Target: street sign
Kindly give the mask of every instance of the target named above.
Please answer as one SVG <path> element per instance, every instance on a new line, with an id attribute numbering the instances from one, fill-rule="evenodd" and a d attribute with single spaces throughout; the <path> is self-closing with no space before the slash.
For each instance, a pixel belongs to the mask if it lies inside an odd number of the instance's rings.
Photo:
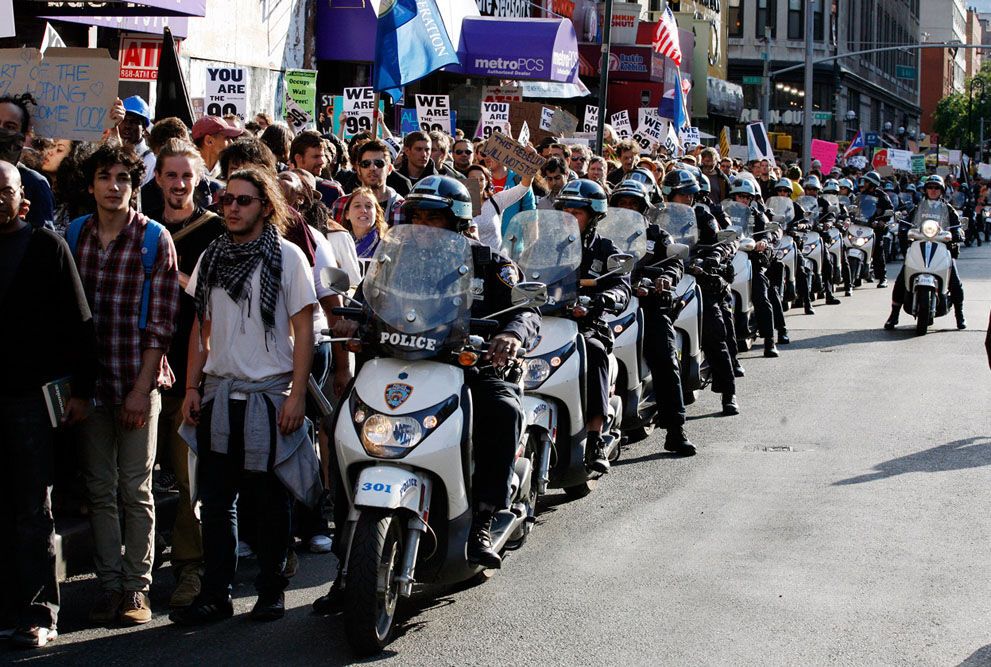
<path id="1" fill-rule="evenodd" d="M 742 80 L 743 85 L 761 85 L 763 80 L 761 76 L 744 76 Z"/>
<path id="2" fill-rule="evenodd" d="M 878 133 L 874 132 L 869 132 L 865 134 L 865 145 L 872 148 L 880 146 L 880 138 Z"/>
<path id="3" fill-rule="evenodd" d="M 833 112 L 823 111 L 818 112 L 814 112 L 813 116 L 814 120 L 830 120 L 833 116 Z"/>
<path id="4" fill-rule="evenodd" d="M 914 80 L 917 78 L 917 69 L 913 66 L 896 65 L 896 73 L 895 71 L 896 78 Z"/>

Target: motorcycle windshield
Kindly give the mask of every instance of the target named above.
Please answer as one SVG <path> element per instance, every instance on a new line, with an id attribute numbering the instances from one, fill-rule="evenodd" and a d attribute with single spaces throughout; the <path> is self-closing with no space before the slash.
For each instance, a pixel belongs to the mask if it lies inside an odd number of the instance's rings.
<path id="1" fill-rule="evenodd" d="M 740 238 L 748 238 L 753 236 L 753 216 L 750 207 L 745 204 L 735 201 L 725 199 L 722 203 L 722 208 L 730 222 L 730 227 L 739 233 Z"/>
<path id="2" fill-rule="evenodd" d="M 816 197 L 806 195 L 798 198 L 795 202 L 804 210 L 810 213 L 813 220 L 817 220 L 820 214 L 819 207 L 819 203 Z"/>
<path id="3" fill-rule="evenodd" d="M 772 222 L 786 223 L 792 221 L 794 214 L 793 201 L 788 197 L 774 196 L 767 199 L 767 209 L 771 216 Z"/>
<path id="4" fill-rule="evenodd" d="M 572 302 L 577 296 L 578 282 L 578 270 L 581 264 L 582 248 L 581 237 L 577 221 L 573 216 L 562 211 L 550 210 L 532 210 L 519 213 L 512 218 L 509 234 L 504 237 L 502 252 L 517 263 L 524 275 L 524 280 L 542 282 L 548 286 L 548 305 L 552 307 Z"/>
<path id="5" fill-rule="evenodd" d="M 939 224 L 941 229 L 945 229 L 948 225 L 949 221 L 949 207 L 943 200 L 931 200 L 925 199 L 921 201 L 916 209 L 913 219 L 913 227 L 920 228 L 923 222 L 927 220 L 934 220 Z"/>
<path id="6" fill-rule="evenodd" d="M 610 239 L 617 247 L 619 252 L 631 254 L 638 263 L 647 253 L 646 222 L 644 216 L 635 211 L 619 208 L 609 209 L 605 217 L 597 223 L 597 232 L 601 237 Z"/>
<path id="7" fill-rule="evenodd" d="M 957 192 L 952 195 L 950 199 L 951 203 L 954 208 L 961 209 L 966 205 L 966 195 L 960 192 Z"/>
<path id="8" fill-rule="evenodd" d="M 878 201 L 876 197 L 869 195 L 860 195 L 857 200 L 857 205 L 858 217 L 865 221 L 869 220 L 873 217 L 877 210 Z"/>
<path id="9" fill-rule="evenodd" d="M 684 204 L 669 202 L 658 217 L 657 224 L 671 235 L 673 242 L 687 245 L 691 249 L 698 241 L 698 232 L 695 212 L 692 207 Z"/>
<path id="10" fill-rule="evenodd" d="M 364 279 L 363 292 L 373 317 L 373 328 L 378 330 L 379 337 L 376 341 L 397 357 L 412 359 L 434 356 L 443 349 L 467 336 L 472 302 L 471 292 L 473 273 L 472 251 L 467 238 L 453 232 L 421 225 L 406 224 L 391 228 L 381 241 Z"/>
<path id="11" fill-rule="evenodd" d="M 904 208 L 905 207 L 910 207 L 913 203 L 913 196 L 909 193 L 902 193 L 898 196 Z"/>
<path id="12" fill-rule="evenodd" d="M 840 204 L 840 199 L 838 195 L 832 194 L 825 194 L 821 196 L 829 203 L 831 208 L 836 207 Z"/>

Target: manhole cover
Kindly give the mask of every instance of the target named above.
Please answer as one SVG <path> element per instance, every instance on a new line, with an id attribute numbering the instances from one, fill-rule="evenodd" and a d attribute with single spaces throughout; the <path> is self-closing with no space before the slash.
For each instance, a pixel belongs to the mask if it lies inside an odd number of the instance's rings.
<path id="1" fill-rule="evenodd" d="M 797 451 L 789 446 L 770 446 L 768 447 L 763 447 L 761 450 L 765 452 L 773 453 L 782 452 L 792 452 Z"/>

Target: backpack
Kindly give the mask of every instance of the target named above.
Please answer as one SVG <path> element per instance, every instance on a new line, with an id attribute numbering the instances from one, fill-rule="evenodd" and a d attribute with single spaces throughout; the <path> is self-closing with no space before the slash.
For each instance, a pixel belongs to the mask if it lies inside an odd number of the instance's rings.
<path id="1" fill-rule="evenodd" d="M 139 321 L 139 330 L 145 330 L 147 323 L 148 311 L 150 296 L 151 279 L 157 256 L 159 238 L 164 230 L 164 226 L 157 222 L 149 219 L 146 225 L 142 242 L 141 257 L 144 272 Z M 75 259 L 80 234 L 85 222 L 92 216 L 84 215 L 71 221 L 66 231 L 66 240 L 72 254 Z"/>

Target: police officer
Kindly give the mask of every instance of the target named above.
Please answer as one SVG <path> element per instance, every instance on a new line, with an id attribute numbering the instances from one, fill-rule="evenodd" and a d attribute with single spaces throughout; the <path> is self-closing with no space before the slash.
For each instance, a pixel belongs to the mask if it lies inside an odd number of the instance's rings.
<path id="1" fill-rule="evenodd" d="M 829 202 L 820 195 L 821 185 L 817 176 L 808 176 L 803 185 L 805 196 L 814 197 L 817 201 L 818 212 L 817 219 L 811 221 L 813 230 L 819 233 L 822 240 L 823 256 L 823 261 L 821 269 L 821 278 L 826 305 L 837 305 L 842 302 L 833 295 L 832 286 L 835 273 L 839 268 L 834 265 L 832 254 L 825 250 L 830 240 L 828 230 L 833 226 L 835 215 L 831 212 Z"/>
<path id="2" fill-rule="evenodd" d="M 715 218 L 720 229 L 726 229 L 731 223 L 722 208 L 719 202 L 712 201 L 711 194 L 711 184 L 709 179 L 699 170 L 691 170 L 695 176 L 700 188 L 700 192 L 696 196 L 696 207 L 701 206 Z"/>
<path id="3" fill-rule="evenodd" d="M 844 284 L 845 290 L 845 296 L 852 296 L 852 290 L 851 278 L 845 252 L 841 253 L 841 265 L 839 268 L 841 272 L 841 278 Z M 822 195 L 831 195 L 840 196 L 841 194 L 838 180 L 834 179 L 827 179 L 823 184 Z M 845 215 L 845 210 L 841 204 L 830 204 L 830 211 L 834 213 L 833 225 L 839 228 L 842 234 L 843 229 L 840 223 Z"/>
<path id="4" fill-rule="evenodd" d="M 959 218 L 952 206 L 947 205 L 948 213 L 948 227 L 956 227 L 951 230 L 952 240 L 950 248 L 954 258 L 951 265 L 948 289 L 954 309 L 957 328 L 962 330 L 966 328 L 966 323 L 963 311 L 964 293 L 957 269 L 955 256 L 958 252 L 958 245 L 962 239 L 959 227 Z M 904 270 L 904 265 L 896 279 L 892 291 L 892 308 L 890 316 L 883 326 L 887 330 L 894 329 L 898 323 L 899 315 L 905 297 Z M 932 201 L 940 200 L 946 192 L 945 183 L 940 175 L 931 175 L 924 181 L 923 190 L 925 199 Z"/>
<path id="5" fill-rule="evenodd" d="M 699 239 L 686 270 L 694 276 L 702 291 L 702 332 L 700 344 L 712 374 L 712 391 L 721 394 L 724 415 L 740 414 L 736 396 L 735 378 L 742 370 L 737 371 L 734 367 L 736 340 L 731 310 L 724 309 L 724 302 L 730 297 L 729 288 L 732 281 L 732 259 L 739 247 L 736 241 L 719 242 L 717 236 L 719 229 L 715 218 L 701 206 L 695 210 Z M 700 189 L 695 177 L 688 170 L 674 169 L 665 176 L 661 190 L 668 202 L 692 206 Z"/>
<path id="6" fill-rule="evenodd" d="M 582 284 L 579 295 L 590 297 L 591 301 L 588 315 L 578 321 L 579 329 L 585 339 L 587 356 L 586 461 L 589 470 L 601 473 L 609 472 L 609 464 L 601 434 L 608 408 L 609 394 L 609 356 L 613 343 L 612 331 L 603 319 L 605 312 L 616 314 L 627 308 L 631 294 L 628 276 L 616 274 L 599 279 L 607 270 L 607 259 L 620 252 L 611 240 L 601 237 L 596 232 L 596 225 L 605 215 L 608 209 L 607 195 L 599 183 L 586 179 L 578 179 L 565 185 L 555 202 L 555 208 L 570 214 L 576 218 L 582 237 L 583 250 L 579 274 Z"/>
<path id="7" fill-rule="evenodd" d="M 875 171 L 868 171 L 861 179 L 861 194 L 877 197 L 877 208 L 869 223 L 873 226 L 875 234 L 875 242 L 873 246 L 872 261 L 873 274 L 878 281 L 877 288 L 885 288 L 888 283 L 886 279 L 886 263 L 884 255 L 883 245 L 880 241 L 886 232 L 886 219 L 893 214 L 894 208 L 887 194 L 882 188 L 881 176 Z"/>
<path id="8" fill-rule="evenodd" d="M 854 182 L 848 178 L 841 178 L 838 182 L 839 195 L 850 199 L 853 195 Z"/>
<path id="9" fill-rule="evenodd" d="M 803 305 L 805 314 L 812 315 L 816 313 L 811 305 L 812 297 L 812 273 L 809 260 L 805 257 L 803 253 L 799 252 L 796 257 L 796 275 L 792 277 L 795 282 L 796 298 Z M 790 220 L 785 220 L 783 224 L 784 231 L 795 239 L 795 248 L 800 251 L 803 243 L 803 238 L 800 232 L 808 231 L 807 213 L 800 205 L 792 200 L 792 211 Z M 775 196 L 786 197 L 790 199 L 793 190 L 791 180 L 783 177 L 775 185 Z"/>
<path id="10" fill-rule="evenodd" d="M 681 259 L 668 256 L 668 249 L 672 242 L 671 234 L 652 223 L 647 226 L 647 253 L 634 271 L 633 284 L 638 286 L 644 278 L 653 285 L 639 301 L 645 318 L 644 357 L 651 372 L 658 410 L 656 420 L 657 425 L 666 429 L 665 450 L 689 457 L 697 452 L 685 433 L 686 416 L 674 327 L 668 301 L 663 296 L 670 295 L 683 276 L 684 265 Z M 627 178 L 611 193 L 610 204 L 613 208 L 624 208 L 644 214 L 649 210 L 649 195 L 641 182 Z"/>
<path id="11" fill-rule="evenodd" d="M 467 545 L 467 560 L 491 570 L 501 567 L 501 558 L 492 547 L 490 530 L 493 514 L 509 506 L 516 449 L 520 440 L 524 421 L 521 390 L 518 383 L 509 382 L 504 377 L 521 349 L 531 347 L 539 331 L 540 315 L 538 309 L 520 308 L 498 316 L 498 331 L 489 338 L 482 365 L 465 370 L 465 381 L 471 393 L 474 473 L 472 481 L 473 517 Z M 405 219 L 415 225 L 422 225 L 466 234 L 472 220 L 471 199 L 466 187 L 456 179 L 447 176 L 433 175 L 421 179 L 406 198 L 403 207 Z M 511 307 L 511 289 L 520 279 L 520 272 L 513 262 L 470 237 L 474 270 L 479 289 L 473 290 L 472 316 L 478 318 Z M 346 538 L 343 529 L 347 514 L 347 500 L 337 474 L 338 488 L 335 501 L 335 553 L 343 564 Z M 317 613 L 337 611 L 343 601 L 339 573 L 328 594 L 317 599 L 312 606 Z M 338 336 L 353 336 L 358 328 L 354 321 L 346 320 L 334 330 Z M 356 300 L 363 301 L 360 288 Z"/>

